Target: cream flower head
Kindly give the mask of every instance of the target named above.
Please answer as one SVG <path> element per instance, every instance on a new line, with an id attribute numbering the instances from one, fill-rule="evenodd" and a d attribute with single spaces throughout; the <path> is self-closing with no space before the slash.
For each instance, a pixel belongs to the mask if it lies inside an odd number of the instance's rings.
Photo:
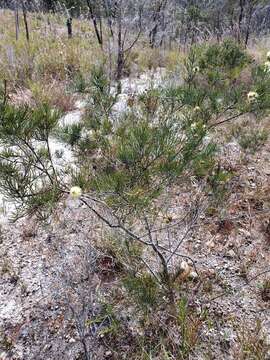
<path id="1" fill-rule="evenodd" d="M 251 91 L 251 92 L 248 93 L 247 96 L 249 102 L 253 102 L 256 101 L 259 96 L 260 95 L 256 92 Z"/>
<path id="2" fill-rule="evenodd" d="M 222 104 L 223 100 L 222 98 L 217 98 L 217 100 L 216 100 L 218 104 Z"/>
<path id="3" fill-rule="evenodd" d="M 193 66 L 193 72 L 196 73 L 200 71 L 200 70 L 199 66 L 195 66 L 194 68 Z"/>
<path id="4" fill-rule="evenodd" d="M 201 110 L 202 109 L 198 106 L 195 106 L 194 109 L 195 112 L 200 112 Z"/>
<path id="5" fill-rule="evenodd" d="M 189 272 L 190 268 L 189 264 L 185 261 L 182 261 L 180 265 L 180 269 L 185 272 Z"/>
<path id="6" fill-rule="evenodd" d="M 198 278 L 198 275 L 196 271 L 191 271 L 189 274 L 189 278 L 192 280 L 194 280 Z"/>
<path id="7" fill-rule="evenodd" d="M 79 187 L 77 186 L 75 186 L 70 189 L 70 194 L 73 200 L 74 199 L 78 199 L 82 194 L 82 189 Z"/>
<path id="8" fill-rule="evenodd" d="M 270 61 L 270 51 L 268 51 L 266 57 L 268 58 L 266 59 Z"/>
<path id="9" fill-rule="evenodd" d="M 270 72 L 270 61 L 266 61 L 264 65 L 265 69 L 266 72 Z"/>

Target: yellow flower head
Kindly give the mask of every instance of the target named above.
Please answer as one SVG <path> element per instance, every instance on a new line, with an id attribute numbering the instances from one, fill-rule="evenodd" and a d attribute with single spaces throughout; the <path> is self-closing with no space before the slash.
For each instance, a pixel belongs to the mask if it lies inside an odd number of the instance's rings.
<path id="1" fill-rule="evenodd" d="M 82 194 L 82 189 L 79 187 L 77 186 L 75 186 L 70 189 L 70 194 L 73 200 L 74 199 L 78 199 Z"/>
<path id="2" fill-rule="evenodd" d="M 267 60 L 269 60 L 270 62 L 270 51 L 268 51 L 267 54 Z"/>
<path id="3" fill-rule="evenodd" d="M 254 92 L 252 91 L 248 93 L 247 96 L 249 102 L 253 102 L 256 101 L 259 96 L 257 92 Z"/>

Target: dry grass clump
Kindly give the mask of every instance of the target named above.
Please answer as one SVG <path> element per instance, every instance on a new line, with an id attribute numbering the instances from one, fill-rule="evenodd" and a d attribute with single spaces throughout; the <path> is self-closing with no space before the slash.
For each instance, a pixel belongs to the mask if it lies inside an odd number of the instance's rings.
<path id="1" fill-rule="evenodd" d="M 263 62 L 266 57 L 266 54 L 268 50 L 270 47 L 270 41 L 268 36 L 266 36 L 258 39 L 256 39 L 249 45 L 247 50 L 255 61 L 259 63 Z"/>
<path id="2" fill-rule="evenodd" d="M 126 75 L 138 75 L 143 72 L 147 70 L 156 70 L 159 68 L 166 68 L 167 71 L 172 72 L 179 72 L 179 68 L 183 66 L 184 53 L 179 50 L 165 50 L 161 48 L 150 48 L 148 44 L 143 40 L 139 42 L 137 48 L 132 51 L 126 65 Z"/>
<path id="3" fill-rule="evenodd" d="M 17 106 L 26 105 L 30 107 L 34 107 L 45 103 L 53 108 L 57 108 L 63 112 L 73 111 L 75 107 L 75 96 L 67 90 L 67 84 L 64 82 L 58 82 L 54 80 L 50 83 L 44 84 L 40 81 L 34 82 L 30 81 L 27 83 L 27 87 L 19 86 L 13 89 L 7 89 L 10 90 L 9 95 L 8 94 L 11 103 Z"/>
<path id="4" fill-rule="evenodd" d="M 248 326 L 244 326 L 239 330 L 238 335 L 238 339 L 237 345 L 234 352 L 235 358 L 241 360 L 264 360 L 269 358 L 270 345 L 269 344 L 261 322 L 257 321 L 252 329 Z"/>
<path id="5" fill-rule="evenodd" d="M 44 103 L 48 104 L 52 107 L 57 108 L 64 112 L 66 112 L 74 110 L 75 104 L 75 97 L 67 90 L 67 86 L 66 82 L 60 82 L 53 80 L 52 82 L 44 85 L 41 81 L 33 82 L 29 82 L 28 85 L 32 95 L 32 97 L 36 105 Z"/>

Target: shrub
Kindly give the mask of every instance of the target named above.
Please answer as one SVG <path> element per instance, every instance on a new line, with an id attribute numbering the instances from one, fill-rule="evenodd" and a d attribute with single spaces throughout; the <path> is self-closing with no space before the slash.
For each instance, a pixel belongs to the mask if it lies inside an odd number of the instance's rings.
<path id="1" fill-rule="evenodd" d="M 162 225 L 157 221 L 165 206 L 164 198 L 170 188 L 179 184 L 191 187 L 195 174 L 205 186 L 201 186 L 201 192 L 207 195 L 210 187 L 218 187 L 218 196 L 229 176 L 216 163 L 214 139 L 207 136 L 213 128 L 251 112 L 255 116 L 261 116 L 270 109 L 270 74 L 250 67 L 249 62 L 241 50 L 225 43 L 206 51 L 206 55 L 200 50 L 192 49 L 185 62 L 188 76 L 182 85 L 172 85 L 163 89 L 151 89 L 137 99 L 136 105 L 121 116 L 115 119 L 113 107 L 117 99 L 112 93 L 110 84 L 101 66 L 93 68 L 90 84 L 90 93 L 87 111 L 82 123 L 63 129 L 58 127 L 59 113 L 45 105 L 33 110 L 26 107 L 16 108 L 3 99 L 1 106 L 1 124 L 0 128 L 1 144 L 5 150 L 1 153 L 1 187 L 7 195 L 14 198 L 20 206 L 21 213 L 39 214 L 43 216 L 47 211 L 51 211 L 58 200 L 67 196 L 70 188 L 76 185 L 82 188 L 81 202 L 110 228 L 123 232 L 128 242 L 139 242 L 148 252 L 149 258 L 154 260 L 155 265 L 146 261 L 142 255 L 140 259 L 144 267 L 164 290 L 170 302 L 174 303 L 174 282 L 179 262 L 173 267 L 171 263 L 173 258 L 182 258 L 179 248 L 184 240 L 195 228 L 202 206 L 195 197 L 190 205 L 182 237 L 170 245 L 168 230 L 171 231 L 178 222 Z M 50 137 L 55 135 L 57 130 L 60 137 L 72 146 L 75 164 L 63 164 L 56 163 L 50 144 Z M 252 89 L 247 89 L 244 83 L 236 83 L 232 73 L 239 68 L 255 73 Z M 247 95 L 250 90 L 255 91 L 257 95 L 251 102 Z M 194 71 L 202 56 L 209 60 Z M 211 58 L 213 52 L 220 54 L 220 59 L 215 60 Z M 217 66 L 220 66 L 220 76 L 215 80 Z M 233 54 L 233 62 L 228 54 Z"/>
<path id="2" fill-rule="evenodd" d="M 210 68 L 214 69 L 217 68 L 220 70 L 224 69 L 229 70 L 242 69 L 246 64 L 251 62 L 250 58 L 244 50 L 237 44 L 233 40 L 227 39 L 221 45 L 217 44 L 211 45 L 205 48 L 200 50 L 201 52 L 198 63 L 199 67 L 203 70 L 206 70 Z"/>

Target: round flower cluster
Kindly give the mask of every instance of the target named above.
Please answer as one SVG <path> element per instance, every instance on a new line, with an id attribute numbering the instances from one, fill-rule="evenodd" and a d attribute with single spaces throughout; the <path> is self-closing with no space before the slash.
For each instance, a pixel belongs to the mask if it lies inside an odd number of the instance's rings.
<path id="1" fill-rule="evenodd" d="M 82 194 L 82 189 L 80 187 L 76 186 L 75 186 L 71 188 L 70 191 L 70 195 L 72 198 L 73 199 L 78 199 Z"/>
<path id="2" fill-rule="evenodd" d="M 258 93 L 254 91 L 254 92 L 252 91 L 248 93 L 247 96 L 249 102 L 252 103 L 256 101 L 258 99 L 259 95 Z"/>
<path id="3" fill-rule="evenodd" d="M 188 278 L 187 277 L 192 280 L 196 280 L 198 277 L 198 275 L 196 271 L 192 270 L 192 269 L 188 263 L 189 262 L 183 261 L 182 261 L 180 265 L 181 274 L 181 278 L 184 279 Z"/>
<path id="4" fill-rule="evenodd" d="M 206 125 L 201 123 L 195 122 L 191 124 L 190 128 L 193 130 L 199 129 L 200 127 L 205 130 L 206 129 Z"/>

